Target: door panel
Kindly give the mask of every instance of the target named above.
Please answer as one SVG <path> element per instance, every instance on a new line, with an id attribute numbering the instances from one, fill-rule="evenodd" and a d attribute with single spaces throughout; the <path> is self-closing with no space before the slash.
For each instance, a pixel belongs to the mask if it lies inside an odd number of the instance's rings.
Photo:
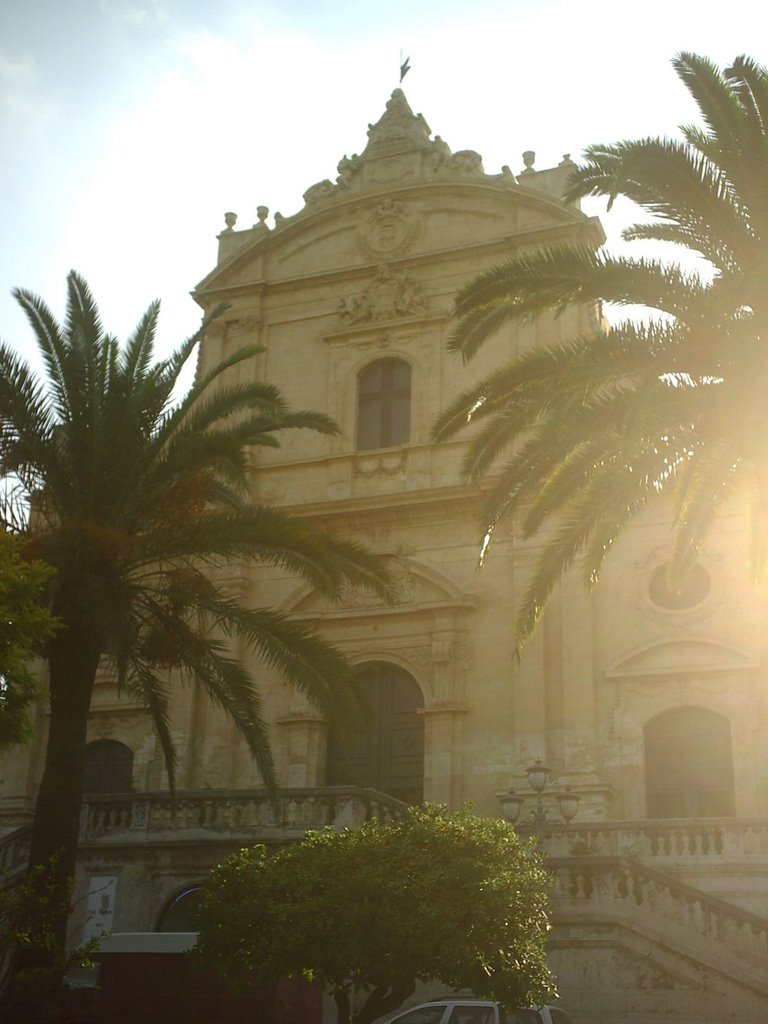
<path id="1" fill-rule="evenodd" d="M 406 802 L 417 803 L 423 799 L 423 775 L 424 737 L 423 720 L 417 711 L 424 706 L 419 686 L 408 673 L 396 666 L 385 663 L 372 663 L 361 670 L 358 678 L 370 709 L 367 722 L 360 729 L 358 735 L 342 743 L 330 734 L 327 779 L 330 785 L 356 785 L 381 791 Z"/>

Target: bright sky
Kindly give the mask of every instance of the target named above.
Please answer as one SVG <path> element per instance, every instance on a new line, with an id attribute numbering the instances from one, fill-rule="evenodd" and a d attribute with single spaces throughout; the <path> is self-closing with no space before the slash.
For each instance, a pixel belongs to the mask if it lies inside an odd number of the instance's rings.
<path id="1" fill-rule="evenodd" d="M 301 209 L 303 191 L 320 179 L 335 178 L 338 159 L 365 148 L 367 123 L 377 121 L 398 78 L 399 55 L 410 56 L 412 68 L 403 85 L 410 104 L 453 149 L 475 149 L 482 154 L 486 171 L 497 174 L 503 164 L 520 171 L 522 150 L 535 149 L 538 168 L 553 166 L 569 151 L 576 159 L 587 144 L 675 132 L 676 126 L 693 118 L 693 107 L 668 62 L 681 48 L 704 54 L 724 65 L 741 52 L 768 64 L 763 0 L 645 0 L 641 5 L 610 0 L 249 0 L 5 0 L 0 3 L 0 169 L 3 239 L 0 255 L 0 337 L 29 353 L 32 334 L 9 291 L 23 286 L 43 296 L 59 317 L 64 313 L 64 275 L 74 267 L 91 283 L 107 327 L 125 338 L 153 297 L 162 298 L 160 344 L 165 351 L 197 327 L 200 313 L 187 292 L 213 267 L 225 210 L 238 212 L 238 227 L 251 226 L 261 203 L 287 216 Z M 619 226 L 603 216 L 610 237 Z"/>

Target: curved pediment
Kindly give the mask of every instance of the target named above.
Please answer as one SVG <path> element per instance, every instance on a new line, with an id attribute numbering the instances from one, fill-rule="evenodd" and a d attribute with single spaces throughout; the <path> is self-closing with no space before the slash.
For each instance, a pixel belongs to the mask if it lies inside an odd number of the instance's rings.
<path id="1" fill-rule="evenodd" d="M 462 592 L 455 582 L 433 568 L 401 556 L 394 556 L 387 560 L 394 583 L 395 602 L 390 605 L 386 604 L 377 596 L 367 589 L 348 583 L 342 586 L 339 598 L 336 602 L 316 593 L 307 583 L 300 586 L 282 603 L 280 610 L 300 618 L 336 617 L 352 614 L 397 614 L 404 612 L 412 614 L 415 609 L 471 607 L 474 601 L 473 596 Z"/>
<path id="2" fill-rule="evenodd" d="M 312 275 L 337 274 L 401 258 L 419 257 L 474 245 L 517 240 L 524 245 L 527 234 L 541 244 L 551 232 L 553 245 L 563 233 L 595 232 L 595 242 L 603 240 L 596 222 L 551 196 L 485 176 L 479 180 L 428 180 L 392 191 L 354 194 L 344 193 L 317 207 L 307 207 L 290 219 L 283 220 L 271 232 L 263 225 L 220 238 L 223 260 L 194 290 L 197 295 L 256 284 L 276 284 Z"/>
<path id="3" fill-rule="evenodd" d="M 754 671 L 760 664 L 747 652 L 730 644 L 715 640 L 710 637 L 690 636 L 657 641 L 646 644 L 623 656 L 605 670 L 606 678 L 619 680 L 627 678 L 692 675 Z"/>

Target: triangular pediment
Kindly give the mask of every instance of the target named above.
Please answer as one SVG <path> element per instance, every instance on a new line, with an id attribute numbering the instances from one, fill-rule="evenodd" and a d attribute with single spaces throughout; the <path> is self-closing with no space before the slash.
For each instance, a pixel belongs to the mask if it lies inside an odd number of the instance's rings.
<path id="1" fill-rule="evenodd" d="M 394 604 L 387 604 L 368 589 L 349 583 L 343 585 L 337 602 L 318 594 L 307 585 L 299 586 L 281 606 L 281 610 L 299 618 L 323 618 L 334 615 L 357 614 L 396 614 L 404 612 L 412 613 L 416 609 L 456 607 L 468 608 L 473 605 L 473 595 L 462 593 L 456 584 L 441 572 L 410 559 L 399 556 L 393 556 L 388 559 L 389 569 L 394 585 Z"/>
<path id="2" fill-rule="evenodd" d="M 706 637 L 690 636 L 664 640 L 645 645 L 622 657 L 607 668 L 605 674 L 610 679 L 711 674 L 754 671 L 760 665 L 749 653 L 732 645 Z"/>

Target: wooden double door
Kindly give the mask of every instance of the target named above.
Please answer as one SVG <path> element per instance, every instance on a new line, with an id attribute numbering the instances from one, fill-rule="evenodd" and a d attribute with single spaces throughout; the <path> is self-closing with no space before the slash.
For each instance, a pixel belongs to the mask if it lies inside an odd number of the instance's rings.
<path id="1" fill-rule="evenodd" d="M 330 735 L 326 777 L 328 785 L 352 785 L 375 789 L 408 803 L 420 803 L 423 797 L 424 749 L 424 718 L 419 712 L 423 707 L 423 698 L 419 686 L 410 674 L 397 666 L 382 662 L 367 664 L 358 675 L 358 681 L 367 710 L 365 719 L 357 735 L 342 743 L 334 735 Z"/>

